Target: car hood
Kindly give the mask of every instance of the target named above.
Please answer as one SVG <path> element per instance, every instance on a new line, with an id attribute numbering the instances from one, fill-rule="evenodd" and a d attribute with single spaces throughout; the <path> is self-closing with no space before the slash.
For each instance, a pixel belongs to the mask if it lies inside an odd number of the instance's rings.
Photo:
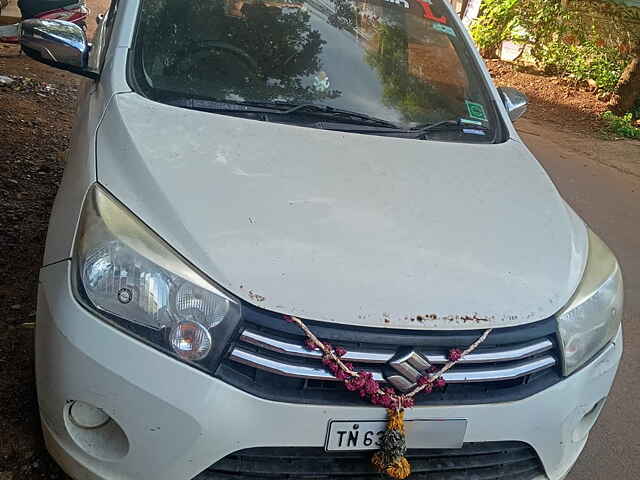
<path id="1" fill-rule="evenodd" d="M 230 292 L 258 307 L 311 319 L 365 326 L 434 329 L 502 327 L 529 323 L 553 315 L 570 299 L 580 280 L 586 259 L 587 241 L 585 225 L 565 203 L 543 169 L 519 141 L 482 145 L 386 138 L 262 122 L 172 107 L 130 93 L 114 96 L 97 132 L 97 180 L 186 258 Z"/>

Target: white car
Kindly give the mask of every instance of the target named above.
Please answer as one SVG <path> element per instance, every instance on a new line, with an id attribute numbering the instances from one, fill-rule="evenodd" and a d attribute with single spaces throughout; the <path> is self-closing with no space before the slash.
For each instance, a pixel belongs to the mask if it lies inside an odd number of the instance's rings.
<path id="1" fill-rule="evenodd" d="M 621 358 L 623 290 L 620 268 L 613 254 L 563 200 L 546 173 L 519 138 L 511 122 L 526 110 L 526 98 L 511 89 L 497 90 L 459 20 L 444 0 L 310 0 L 245 2 L 230 0 L 116 0 L 101 22 L 92 47 L 79 27 L 60 21 L 28 20 L 22 24 L 22 46 L 31 57 L 85 76 L 65 175 L 53 208 L 40 280 L 36 342 L 37 384 L 42 425 L 48 450 L 70 476 L 78 480 L 301 479 L 379 479 L 369 461 L 387 412 L 348 390 L 321 361 L 321 352 L 304 348 L 305 334 L 289 317 L 300 319 L 320 340 L 345 349 L 354 369 L 368 371 L 380 386 L 406 393 L 448 361 L 451 349 L 464 349 L 492 327 L 485 341 L 444 375 L 446 383 L 405 410 L 407 452 L 414 479 L 563 479 L 576 461 L 607 398 Z"/>

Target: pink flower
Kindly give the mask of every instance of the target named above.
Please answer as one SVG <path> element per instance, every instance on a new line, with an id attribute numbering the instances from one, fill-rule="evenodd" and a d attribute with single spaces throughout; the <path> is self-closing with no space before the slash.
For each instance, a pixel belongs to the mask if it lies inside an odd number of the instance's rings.
<path id="1" fill-rule="evenodd" d="M 364 385 L 365 380 L 361 377 L 359 376 L 357 377 L 352 377 L 345 381 L 345 385 L 348 390 L 350 391 L 354 391 L 361 390 Z"/>
<path id="2" fill-rule="evenodd" d="M 370 375 L 366 380 L 363 388 L 366 393 L 370 395 L 375 394 L 380 388 L 378 382 L 374 380 L 373 380 Z"/>
<path id="3" fill-rule="evenodd" d="M 448 354 L 448 359 L 452 362 L 456 362 L 461 359 L 462 355 L 462 351 L 461 350 L 456 348 L 457 349 L 451 349 Z"/>
<path id="4" fill-rule="evenodd" d="M 332 374 L 336 375 L 336 374 L 339 369 L 339 368 L 336 362 L 335 362 L 331 359 L 327 357 L 323 357 L 323 363 Z"/>
<path id="5" fill-rule="evenodd" d="M 319 349 L 319 347 L 310 339 L 306 339 L 304 343 L 304 348 L 310 351 L 311 351 Z"/>
<path id="6" fill-rule="evenodd" d="M 336 378 L 342 381 L 347 380 L 350 376 L 350 375 L 341 369 L 340 369 L 335 373 Z"/>
<path id="7" fill-rule="evenodd" d="M 415 402 L 413 398 L 409 397 L 402 397 L 401 402 L 402 400 L 402 407 L 405 408 L 412 408 L 415 404 Z"/>
<path id="8" fill-rule="evenodd" d="M 398 405 L 397 399 L 396 398 L 391 396 L 392 395 L 384 395 L 382 399 L 382 406 L 389 409 L 396 409 Z"/>
<path id="9" fill-rule="evenodd" d="M 435 387 L 440 388 L 444 388 L 446 385 L 446 381 L 443 379 L 445 378 L 439 377 L 434 383 Z"/>
<path id="10" fill-rule="evenodd" d="M 422 376 L 417 379 L 417 384 L 422 387 L 421 393 L 431 393 L 433 388 L 433 383 L 432 379 L 428 376 Z"/>
<path id="11" fill-rule="evenodd" d="M 348 369 L 352 371 L 354 370 L 354 367 L 352 363 L 348 362 L 343 362 L 344 366 Z"/>
<path id="12" fill-rule="evenodd" d="M 335 354 L 340 357 L 344 356 L 347 352 L 344 348 L 340 347 L 336 347 L 334 351 Z"/>
<path id="13" fill-rule="evenodd" d="M 432 392 L 433 386 L 433 382 L 431 378 L 427 376 L 423 376 L 418 378 L 417 383 L 420 386 L 424 388 L 420 392 L 428 394 Z"/>

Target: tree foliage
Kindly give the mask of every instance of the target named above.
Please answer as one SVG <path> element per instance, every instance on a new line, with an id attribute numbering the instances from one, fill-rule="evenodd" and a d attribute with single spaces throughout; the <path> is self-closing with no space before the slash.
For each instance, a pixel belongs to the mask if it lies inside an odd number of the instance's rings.
<path id="1" fill-rule="evenodd" d="M 578 80 L 594 79 L 604 90 L 613 91 L 632 54 L 633 46 L 640 41 L 640 10 L 595 0 L 570 1 L 566 8 L 560 0 L 485 0 L 481 15 L 472 27 L 473 37 L 482 50 L 494 51 L 504 40 L 513 40 L 527 46 L 527 50 L 539 66 L 551 73 L 570 75 Z"/>
<path id="2" fill-rule="evenodd" d="M 519 0 L 484 0 L 482 4 L 482 15 L 472 24 L 471 29 L 472 36 L 484 55 L 488 57 L 494 57 L 498 48 L 502 42 L 510 38 L 513 30 L 517 23 L 517 18 L 515 13 L 518 8 L 518 4 Z"/>

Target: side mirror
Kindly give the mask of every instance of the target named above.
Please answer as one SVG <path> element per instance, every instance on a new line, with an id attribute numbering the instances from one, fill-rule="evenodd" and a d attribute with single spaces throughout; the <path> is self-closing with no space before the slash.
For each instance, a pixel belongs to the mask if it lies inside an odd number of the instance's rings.
<path id="1" fill-rule="evenodd" d="M 502 87 L 498 89 L 511 120 L 515 121 L 524 115 L 527 110 L 529 101 L 527 96 L 523 93 L 514 88 L 508 87 Z"/>
<path id="2" fill-rule="evenodd" d="M 29 19 L 21 23 L 20 43 L 24 52 L 29 56 L 40 62 L 94 79 L 98 78 L 98 73 L 91 70 L 88 65 L 88 55 L 91 47 L 87 40 L 84 30 L 79 26 L 71 22 L 59 20 Z"/>

